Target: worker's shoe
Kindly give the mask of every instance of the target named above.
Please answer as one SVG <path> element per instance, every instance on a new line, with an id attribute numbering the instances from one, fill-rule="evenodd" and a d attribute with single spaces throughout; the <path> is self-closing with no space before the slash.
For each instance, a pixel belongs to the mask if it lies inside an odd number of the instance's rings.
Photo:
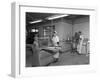
<path id="1" fill-rule="evenodd" d="M 54 63 L 59 61 L 59 58 L 54 58 Z"/>

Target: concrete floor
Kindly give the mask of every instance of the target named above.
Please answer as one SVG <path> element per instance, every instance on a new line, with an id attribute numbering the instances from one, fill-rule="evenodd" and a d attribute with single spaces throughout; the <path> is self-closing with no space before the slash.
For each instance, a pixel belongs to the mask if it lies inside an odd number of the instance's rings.
<path id="1" fill-rule="evenodd" d="M 65 52 L 61 54 L 58 62 L 49 64 L 48 66 L 56 66 L 69 65 L 82 65 L 89 64 L 89 56 L 84 55 L 80 55 L 76 53 Z M 31 60 L 33 59 L 30 58 L 26 61 L 28 61 L 27 64 L 28 62 L 27 67 L 31 67 Z"/>
<path id="2" fill-rule="evenodd" d="M 74 53 L 67 52 L 62 54 L 61 54 L 58 62 L 54 63 L 51 63 L 50 66 L 54 66 L 65 65 L 82 65 L 89 64 L 89 54 L 88 56 L 84 55 L 80 55 L 76 53 L 72 54 Z"/>

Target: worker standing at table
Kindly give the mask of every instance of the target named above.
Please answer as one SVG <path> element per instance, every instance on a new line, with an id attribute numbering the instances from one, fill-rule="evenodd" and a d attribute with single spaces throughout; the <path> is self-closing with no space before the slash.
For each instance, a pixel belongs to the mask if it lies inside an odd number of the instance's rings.
<path id="1" fill-rule="evenodd" d="M 38 41 L 38 37 L 39 36 L 35 35 L 33 44 L 32 48 L 33 52 L 32 65 L 32 67 L 40 66 L 39 51 L 39 46 Z"/>
<path id="2" fill-rule="evenodd" d="M 77 46 L 77 50 L 79 54 L 82 54 L 82 46 L 83 44 L 84 36 L 83 36 L 81 31 L 78 32 L 79 36 L 79 42 Z"/>
<path id="3" fill-rule="evenodd" d="M 57 50 L 56 54 L 53 55 L 54 59 L 54 60 L 56 63 L 59 59 L 59 36 L 58 38 L 57 33 L 58 32 L 54 31 L 52 39 L 52 43 L 53 45 Z"/>

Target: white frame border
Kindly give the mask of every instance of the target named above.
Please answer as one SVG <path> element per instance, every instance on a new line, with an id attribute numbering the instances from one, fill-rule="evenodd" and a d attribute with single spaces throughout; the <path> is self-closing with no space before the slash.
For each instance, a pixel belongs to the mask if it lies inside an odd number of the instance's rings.
<path id="1" fill-rule="evenodd" d="M 74 8 L 71 6 L 66 7 L 68 8 L 60 7 L 54 7 L 38 6 L 32 6 L 32 4 L 20 3 L 12 3 L 12 34 L 11 32 L 12 38 L 12 50 L 10 51 L 12 51 L 11 55 L 12 53 L 11 58 L 12 58 L 11 63 L 11 75 L 15 77 L 28 76 L 43 75 L 53 75 L 57 73 L 61 74 L 65 74 L 63 73 L 67 74 L 72 73 L 70 74 L 74 73 L 95 72 L 96 70 L 97 63 L 96 65 L 95 61 L 96 63 L 96 58 L 97 54 L 96 56 L 97 52 L 94 56 L 95 50 L 93 47 L 94 46 L 95 48 L 95 41 L 97 41 L 93 38 L 95 38 L 96 28 L 94 28 L 96 21 L 96 10 L 95 8 L 75 7 Z M 21 65 L 22 61 L 23 61 L 21 55 L 22 57 L 21 50 L 21 44 L 20 37 L 21 39 L 21 34 L 23 34 L 21 30 L 23 29 L 20 24 L 20 20 L 21 22 L 20 17 L 21 17 L 20 15 L 20 11 L 21 11 L 20 7 L 24 6 L 31 7 L 42 8 L 57 9 L 58 9 L 58 14 L 60 9 L 65 9 L 63 10 L 67 9 L 72 10 L 73 13 L 73 9 L 78 11 L 80 15 L 80 9 L 82 14 L 86 10 L 91 13 L 88 14 L 91 15 L 90 22 L 91 22 L 90 25 L 91 26 L 90 30 L 91 36 L 90 35 L 91 39 L 90 43 L 92 43 L 90 48 L 91 50 L 91 58 L 90 62 L 91 61 L 90 65 L 71 66 L 68 66 L 64 67 L 66 66 L 52 67 L 43 67 L 37 68 L 31 69 L 33 68 L 24 69 L 27 68 Z M 35 71 L 36 74 L 35 75 L 33 71 Z M 92 14 L 91 12 L 92 10 Z"/>

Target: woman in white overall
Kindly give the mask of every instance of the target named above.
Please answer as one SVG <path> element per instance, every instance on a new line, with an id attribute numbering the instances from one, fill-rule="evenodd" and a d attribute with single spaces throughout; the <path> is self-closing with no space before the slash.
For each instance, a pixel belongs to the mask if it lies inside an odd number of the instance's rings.
<path id="1" fill-rule="evenodd" d="M 84 37 L 82 34 L 83 33 L 79 31 L 79 42 L 77 46 L 77 50 L 80 55 L 82 52 L 82 48 Z"/>
<path id="2" fill-rule="evenodd" d="M 52 46 L 51 47 L 43 48 L 42 50 L 46 51 L 53 55 L 54 61 L 55 62 L 57 62 L 59 59 L 59 52 L 61 48 L 60 49 L 59 42 L 59 37 L 57 36 L 57 32 L 55 32 L 57 31 L 53 32 L 53 36 L 51 40 L 52 42 Z"/>
<path id="3" fill-rule="evenodd" d="M 55 60 L 55 62 L 58 61 L 59 57 L 59 46 L 58 48 L 59 44 L 59 37 L 57 36 L 57 32 L 55 31 L 53 35 L 52 40 L 53 46 L 57 49 L 58 49 L 57 53 L 53 55 L 53 56 Z"/>

